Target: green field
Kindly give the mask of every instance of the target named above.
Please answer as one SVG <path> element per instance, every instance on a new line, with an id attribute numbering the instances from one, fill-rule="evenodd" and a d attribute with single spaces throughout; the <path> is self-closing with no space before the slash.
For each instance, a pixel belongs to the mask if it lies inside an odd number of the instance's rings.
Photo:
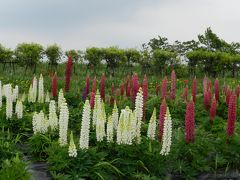
<path id="1" fill-rule="evenodd" d="M 2 85 L 11 83 L 12 87 L 19 86 L 19 94 L 17 99 L 22 99 L 23 106 L 23 117 L 18 119 L 15 112 L 15 102 L 13 102 L 13 117 L 6 119 L 6 96 L 2 98 L 2 106 L 0 110 L 0 126 L 1 130 L 0 153 L 0 179 L 27 179 L 31 176 L 37 178 L 70 179 L 161 179 L 175 178 L 191 179 L 204 177 L 210 179 L 236 177 L 240 166 L 239 160 L 240 144 L 239 104 L 236 100 L 237 117 L 234 129 L 234 134 L 230 136 L 226 134 L 229 108 L 226 103 L 226 93 L 223 88 L 224 84 L 234 91 L 239 82 L 236 78 L 220 78 L 220 101 L 217 105 L 216 115 L 210 123 L 209 110 L 204 107 L 203 77 L 197 77 L 197 91 L 195 107 L 194 127 L 195 131 L 194 142 L 187 143 L 185 136 L 185 123 L 186 105 L 192 100 L 192 84 L 193 78 L 189 77 L 184 78 L 176 72 L 176 99 L 165 98 L 172 119 L 172 134 L 170 152 L 166 155 L 160 154 L 163 144 L 158 138 L 159 132 L 159 111 L 161 103 L 161 90 L 163 75 L 148 74 L 148 97 L 144 104 L 144 114 L 141 126 L 141 143 L 134 137 L 131 144 L 117 144 L 118 131 L 113 129 L 113 142 L 108 142 L 106 135 L 101 142 L 97 141 L 96 127 L 93 126 L 93 111 L 91 109 L 89 141 L 89 149 L 79 149 L 79 141 L 81 129 L 84 101 L 81 96 L 85 85 L 86 76 L 90 76 L 90 93 L 92 86 L 92 81 L 96 75 L 98 89 L 100 90 L 101 75 L 106 71 L 97 70 L 97 74 L 87 70 L 86 65 L 76 64 L 76 73 L 72 73 L 69 92 L 63 92 L 69 112 L 69 118 L 67 130 L 67 144 L 62 146 L 59 143 L 59 128 L 53 130 L 48 126 L 46 132 L 33 133 L 33 117 L 35 112 L 43 111 L 46 117 L 49 118 L 49 102 L 29 102 L 28 97 L 30 85 L 34 76 L 31 71 L 24 72 L 24 68 L 17 68 L 14 73 L 7 69 L 1 73 L 0 78 Z M 115 99 L 119 114 L 127 105 L 130 109 L 135 110 L 135 105 L 131 97 L 126 97 L 125 90 L 127 75 L 119 69 L 114 76 L 106 75 L 104 108 L 106 117 L 104 125 L 106 132 L 108 125 L 108 117 L 112 114 L 113 106 L 110 102 L 111 97 Z M 45 63 L 38 66 L 36 74 L 37 80 L 42 73 L 44 80 L 44 93 L 49 92 L 51 100 L 58 102 L 58 97 L 53 98 L 51 93 L 52 85 L 52 74 Z M 147 136 L 150 119 L 154 108 L 156 108 L 156 124 L 154 141 Z M 65 63 L 58 67 L 57 73 L 58 79 L 58 91 L 65 88 Z M 77 157 L 69 157 L 70 132 L 73 132 L 73 137 L 77 152 Z M 208 78 L 208 91 L 214 96 L 214 78 Z M 132 71 L 138 73 L 140 87 L 144 77 L 137 65 Z M 167 93 L 171 92 L 171 82 L 170 69 L 166 75 L 168 79 L 167 88 Z M 124 96 L 119 95 L 119 87 L 122 82 L 124 86 Z M 184 87 L 188 87 L 188 92 L 185 100 L 183 99 Z M 160 86 L 158 95 L 156 95 L 156 86 Z M 112 84 L 114 84 L 114 93 L 110 92 Z M 44 168 L 36 168 L 40 163 Z M 23 94 L 27 95 L 24 101 L 22 98 Z M 130 75 L 130 83 L 132 88 L 132 79 Z M 57 109 L 57 117 L 59 118 L 59 109 Z M 89 92 L 87 99 L 91 98 Z"/>

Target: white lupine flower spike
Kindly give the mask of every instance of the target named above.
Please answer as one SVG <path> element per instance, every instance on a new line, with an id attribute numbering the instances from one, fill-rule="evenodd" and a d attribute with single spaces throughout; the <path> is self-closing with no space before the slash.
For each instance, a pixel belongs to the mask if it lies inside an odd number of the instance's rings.
<path id="1" fill-rule="evenodd" d="M 171 117 L 168 106 L 167 109 L 164 120 L 163 137 L 163 141 L 162 148 L 160 153 L 161 155 L 165 155 L 165 156 L 169 154 L 172 141 L 172 121 Z"/>
<path id="2" fill-rule="evenodd" d="M 59 142 L 61 146 L 67 145 L 67 133 L 68 127 L 69 113 L 67 105 L 67 103 L 62 103 L 60 110 L 59 121 Z"/>
<path id="3" fill-rule="evenodd" d="M 99 90 L 97 90 L 94 100 L 93 116 L 92 119 L 92 127 L 95 128 L 97 119 L 98 113 L 99 110 L 98 110 L 101 106 L 101 100 L 99 92 Z"/>
<path id="4" fill-rule="evenodd" d="M 122 109 L 120 114 L 119 121 L 117 129 L 117 144 L 123 144 L 123 136 L 124 122 L 124 113 L 125 111 L 126 110 Z"/>
<path id="5" fill-rule="evenodd" d="M 47 90 L 45 98 L 45 102 L 48 102 L 46 103 L 50 102 L 49 92 Z"/>
<path id="6" fill-rule="evenodd" d="M 33 115 L 32 122 L 33 130 L 34 134 L 37 134 L 39 128 L 38 125 L 38 115 L 35 111 Z"/>
<path id="7" fill-rule="evenodd" d="M 132 139 L 136 138 L 136 134 L 137 122 L 135 110 L 131 113 L 130 117 L 131 121 L 130 119 L 130 132 Z"/>
<path id="8" fill-rule="evenodd" d="M 34 76 L 32 84 L 32 90 L 31 95 L 32 101 L 30 102 L 36 102 L 37 96 L 37 80 L 36 76 Z"/>
<path id="9" fill-rule="evenodd" d="M 56 112 L 56 108 L 55 101 L 53 100 L 51 100 L 49 104 L 49 126 L 50 126 L 52 130 L 54 130 L 58 129 L 58 118 Z"/>
<path id="10" fill-rule="evenodd" d="M 83 108 L 82 122 L 81 126 L 80 139 L 80 149 L 88 149 L 89 147 L 89 141 L 90 125 L 90 120 L 91 110 L 89 102 L 89 100 L 86 100 Z"/>
<path id="11" fill-rule="evenodd" d="M 37 79 L 34 75 L 34 77 L 29 88 L 28 97 L 28 102 L 33 102 L 31 103 L 36 102 L 37 94 Z"/>
<path id="12" fill-rule="evenodd" d="M 143 95 L 142 88 L 139 88 L 139 90 L 136 97 L 135 104 L 135 108 L 136 124 L 136 138 L 138 145 L 141 141 L 141 129 L 143 114 Z"/>
<path id="13" fill-rule="evenodd" d="M 134 116 L 132 110 L 131 111 L 127 105 L 126 108 L 121 110 L 121 112 L 117 129 L 117 144 L 126 144 L 131 145 L 134 138 L 135 137 L 136 125 L 134 127 L 134 131 L 132 127 L 133 126 L 132 124 Z"/>
<path id="14" fill-rule="evenodd" d="M 30 85 L 28 95 L 28 102 L 33 102 L 33 92 L 32 85 Z"/>
<path id="15" fill-rule="evenodd" d="M 106 116 L 104 108 L 104 102 L 101 103 L 101 101 L 97 110 L 96 128 L 96 133 L 97 141 L 99 142 L 103 141 L 104 137 L 106 136 L 105 129 Z"/>
<path id="16" fill-rule="evenodd" d="M 44 118 L 42 120 L 42 132 L 43 134 L 47 133 L 49 125 L 49 121 L 47 117 L 45 115 Z"/>
<path id="17" fill-rule="evenodd" d="M 112 116 L 110 116 L 108 117 L 107 128 L 107 141 L 111 143 L 112 141 L 113 143 L 113 120 Z"/>
<path id="18" fill-rule="evenodd" d="M 38 95 L 38 102 L 40 103 L 44 103 L 44 82 L 42 74 L 41 73 L 39 80 Z"/>
<path id="19" fill-rule="evenodd" d="M 4 94 L 6 98 L 6 119 L 10 119 L 12 118 L 13 110 L 13 106 L 12 95 L 13 97 L 12 92 L 12 88 L 11 84 L 8 84 L 4 86 Z"/>
<path id="20" fill-rule="evenodd" d="M 58 95 L 58 109 L 60 110 L 62 103 L 65 103 L 66 101 L 64 97 L 63 91 L 61 88 Z"/>
<path id="21" fill-rule="evenodd" d="M 44 114 L 43 111 L 39 111 L 41 112 L 39 113 L 34 112 L 33 118 L 32 120 L 33 130 L 34 134 L 40 133 L 44 134 L 48 132 L 49 122 L 47 118 Z"/>
<path id="22" fill-rule="evenodd" d="M 116 101 L 114 101 L 114 107 L 112 111 L 112 118 L 114 130 L 116 130 L 118 125 L 118 117 L 119 113 L 118 115 L 118 109 L 116 103 Z"/>
<path id="23" fill-rule="evenodd" d="M 68 150 L 69 156 L 70 157 L 77 157 L 77 151 L 76 146 L 74 142 L 73 135 L 73 134 L 71 131 L 70 137 L 70 141 Z"/>
<path id="24" fill-rule="evenodd" d="M 149 139 L 154 140 L 155 139 L 156 131 L 156 108 L 154 108 L 151 118 L 149 122 L 148 131 L 147 130 L 147 135 Z"/>
<path id="25" fill-rule="evenodd" d="M 16 107 L 15 106 L 15 111 L 17 115 L 17 118 L 20 119 L 23 117 L 23 105 L 21 100 L 17 100 Z"/>

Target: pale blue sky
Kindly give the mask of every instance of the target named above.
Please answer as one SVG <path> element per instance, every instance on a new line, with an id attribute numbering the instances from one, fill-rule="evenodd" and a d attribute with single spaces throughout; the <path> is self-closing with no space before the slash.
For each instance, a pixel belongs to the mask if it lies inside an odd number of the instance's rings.
<path id="1" fill-rule="evenodd" d="M 229 42 L 240 42 L 240 0 L 118 0 L 120 1 L 112 0 L 42 0 L 0 0 L 0 43 L 8 47 L 13 48 L 20 42 L 37 42 L 45 46 L 55 43 L 59 44 L 64 49 L 84 49 L 91 46 L 99 46 L 104 47 L 114 45 L 124 48 L 135 47 L 140 47 L 141 44 L 158 35 L 165 36 L 171 41 L 178 40 L 183 41 L 196 39 L 198 34 L 204 32 L 207 27 L 211 26 L 213 30 L 222 38 Z"/>

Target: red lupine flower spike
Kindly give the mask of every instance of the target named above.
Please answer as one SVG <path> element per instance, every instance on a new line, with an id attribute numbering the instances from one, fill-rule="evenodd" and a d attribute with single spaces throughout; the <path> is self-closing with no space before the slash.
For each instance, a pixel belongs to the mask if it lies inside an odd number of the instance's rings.
<path id="1" fill-rule="evenodd" d="M 159 137 L 159 141 L 163 140 L 162 139 L 163 133 L 164 124 L 164 120 L 167 108 L 167 105 L 165 100 L 164 98 L 160 106 L 159 121 L 159 135 L 158 133 Z"/>
<path id="2" fill-rule="evenodd" d="M 95 98 L 95 93 L 93 92 L 91 92 L 90 101 L 90 105 L 92 110 L 94 108 Z"/>
<path id="3" fill-rule="evenodd" d="M 72 66 L 73 63 L 71 55 L 70 57 L 69 55 L 68 60 L 66 65 L 65 78 L 65 90 L 67 93 L 70 89 L 70 82 L 71 78 Z"/>
<path id="4" fill-rule="evenodd" d="M 57 77 L 56 72 L 52 78 L 52 95 L 54 98 L 57 97 Z"/>
<path id="5" fill-rule="evenodd" d="M 208 91 L 209 105 L 209 107 L 212 100 L 212 92 L 210 87 L 208 90 Z"/>
<path id="6" fill-rule="evenodd" d="M 130 76 L 128 75 L 126 83 L 126 96 L 129 97 L 130 97 L 131 93 L 130 94 L 131 90 L 130 81 Z"/>
<path id="7" fill-rule="evenodd" d="M 125 84 L 121 83 L 119 88 L 120 90 L 120 95 L 123 96 L 124 96 L 124 85 Z"/>
<path id="8" fill-rule="evenodd" d="M 236 115 L 236 111 L 237 97 L 235 93 L 232 93 L 230 97 L 228 108 L 228 119 L 226 132 L 228 137 L 233 136 L 234 134 L 235 127 Z"/>
<path id="9" fill-rule="evenodd" d="M 212 84 L 211 80 L 208 80 L 207 87 L 208 90 L 212 90 Z"/>
<path id="10" fill-rule="evenodd" d="M 185 118 L 185 142 L 188 143 L 194 142 L 194 131 L 195 131 L 194 129 L 195 121 L 194 117 L 195 115 L 194 108 L 195 110 L 194 103 L 195 102 L 191 101 L 187 104 Z"/>
<path id="11" fill-rule="evenodd" d="M 95 93 L 96 93 L 96 86 L 97 82 L 96 77 L 94 77 L 92 85 L 92 92 Z"/>
<path id="12" fill-rule="evenodd" d="M 165 99 L 167 94 L 167 77 L 165 76 L 162 81 L 161 95 L 161 99 Z"/>

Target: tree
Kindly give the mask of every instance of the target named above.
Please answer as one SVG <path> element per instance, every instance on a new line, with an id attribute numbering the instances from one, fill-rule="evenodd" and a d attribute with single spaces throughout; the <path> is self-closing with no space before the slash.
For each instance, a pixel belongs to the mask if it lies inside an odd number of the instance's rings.
<path id="1" fill-rule="evenodd" d="M 168 39 L 165 37 L 158 36 L 158 38 L 149 39 L 151 40 L 148 42 L 148 45 L 151 49 L 153 51 L 157 49 L 162 49 L 167 50 L 171 49 L 171 45 L 168 43 Z"/>
<path id="2" fill-rule="evenodd" d="M 96 75 L 96 69 L 100 67 L 97 67 L 101 64 L 102 56 L 102 49 L 100 48 L 94 47 L 90 47 L 92 48 L 87 48 L 85 54 L 85 58 L 84 56 L 85 60 L 89 61 L 88 62 L 88 69 L 91 68 L 94 72 Z"/>
<path id="3" fill-rule="evenodd" d="M 43 47 L 39 44 L 35 43 L 20 43 L 22 44 L 18 44 L 16 49 L 15 50 L 15 54 L 16 58 L 19 62 L 21 65 L 25 66 L 25 70 L 27 70 L 29 67 L 32 68 L 34 73 L 36 72 L 36 67 L 43 55 L 44 51 Z"/>
<path id="4" fill-rule="evenodd" d="M 7 62 L 11 61 L 13 58 L 13 54 L 14 54 L 12 50 L 8 48 L 6 48 L 0 44 L 0 62 L 5 62 L 3 61 Z"/>
<path id="5" fill-rule="evenodd" d="M 204 34 L 205 35 L 198 35 L 199 42 L 203 45 L 202 47 L 207 49 L 209 51 L 220 51 L 225 52 L 229 50 L 227 49 L 231 46 L 228 43 L 221 39 L 214 33 L 213 32 L 210 27 L 208 27 Z"/>
<path id="6" fill-rule="evenodd" d="M 209 26 L 203 35 L 198 35 L 198 38 L 202 49 L 209 51 L 208 56 L 204 58 L 210 58 L 209 60 L 205 59 L 204 62 L 205 70 L 210 70 L 209 74 L 215 75 L 216 72 L 214 72 L 211 70 L 216 69 L 215 65 L 219 67 L 219 58 L 224 63 L 221 65 L 225 66 L 220 68 L 220 69 L 225 71 L 226 68 L 230 67 L 232 72 L 232 76 L 234 77 L 237 71 L 238 66 L 240 65 L 238 59 L 238 55 L 240 51 L 240 44 L 238 43 L 232 43 L 230 44 L 225 41 L 221 39 L 214 33 L 213 32 Z M 209 53 L 211 52 L 218 52 L 216 53 Z M 218 60 L 215 59 L 218 58 Z M 225 63 L 228 62 L 228 64 Z M 222 54 L 225 53 L 227 54 Z M 208 63 L 210 64 L 205 64 Z"/>
<path id="7" fill-rule="evenodd" d="M 127 49 L 124 51 L 126 58 L 126 66 L 128 69 L 128 70 L 133 66 L 133 62 L 134 63 L 140 62 L 139 61 L 141 57 L 141 55 L 139 51 L 135 49 Z M 131 72 L 132 74 L 132 69 Z"/>
<path id="8" fill-rule="evenodd" d="M 176 55 L 178 55 L 174 52 L 158 49 L 157 49 L 153 51 L 153 65 L 155 66 L 153 66 L 156 72 L 157 72 L 161 71 L 163 75 L 163 72 L 167 66 L 173 64 L 170 62 L 172 62 L 175 57 L 176 59 Z"/>
<path id="9" fill-rule="evenodd" d="M 239 57 L 240 53 L 240 43 L 237 43 L 233 42 L 228 46 L 228 50 L 227 50 L 230 54 L 234 56 L 234 57 L 231 63 L 232 77 L 235 77 L 237 71 L 240 65 Z"/>
<path id="10" fill-rule="evenodd" d="M 54 44 L 49 46 L 48 46 L 46 50 L 45 49 L 45 53 L 49 61 L 49 63 L 47 64 L 51 65 L 49 66 L 54 68 L 56 69 L 58 64 L 61 60 L 62 52 L 61 48 L 56 44 Z"/>
<path id="11" fill-rule="evenodd" d="M 140 55 L 141 55 L 138 63 L 140 64 L 141 68 L 142 74 L 147 74 L 147 70 L 148 72 L 151 66 L 151 58 L 150 53 L 147 46 L 144 44 L 142 44 L 142 50 L 140 51 Z"/>
<path id="12" fill-rule="evenodd" d="M 9 63 L 10 67 L 12 67 L 14 71 L 13 53 L 14 54 L 12 50 L 8 48 L 6 48 L 0 44 L 0 63 L 4 63 L 3 69 L 5 69 L 6 62 L 7 63 Z"/>
<path id="13" fill-rule="evenodd" d="M 106 72 L 111 74 L 113 77 L 115 73 L 115 69 L 119 66 L 120 62 L 121 62 L 125 61 L 126 57 L 124 52 L 125 51 L 116 47 L 110 47 L 108 48 L 103 48 L 102 51 L 102 55 L 104 60 L 105 60 L 107 65 Z"/>

